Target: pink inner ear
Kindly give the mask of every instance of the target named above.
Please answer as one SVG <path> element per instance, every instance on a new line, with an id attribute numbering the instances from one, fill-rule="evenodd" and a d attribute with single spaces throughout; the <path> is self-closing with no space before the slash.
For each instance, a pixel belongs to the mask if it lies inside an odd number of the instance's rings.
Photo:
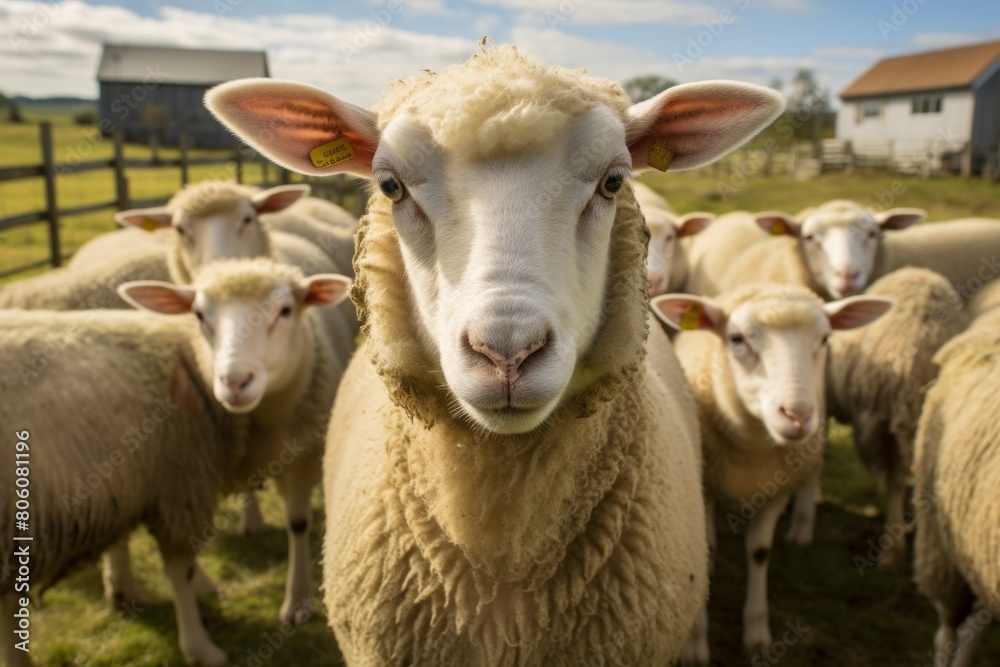
<path id="1" fill-rule="evenodd" d="M 798 235 L 796 229 L 784 218 L 780 216 L 758 216 L 755 219 L 759 227 L 766 233 L 777 236 L 783 235 L 794 236 Z"/>
<path id="2" fill-rule="evenodd" d="M 328 305 L 336 303 L 342 299 L 346 293 L 348 286 L 339 281 L 333 280 L 318 280 L 311 283 L 305 299 L 305 304 L 310 305 Z"/>
<path id="3" fill-rule="evenodd" d="M 135 286 L 127 290 L 128 295 L 145 308 L 157 312 L 167 314 L 179 314 L 189 312 L 194 299 L 193 295 L 185 296 L 166 287 L 149 285 L 147 286 Z"/>
<path id="4" fill-rule="evenodd" d="M 713 218 L 707 217 L 692 217 L 684 220 L 679 230 L 679 236 L 683 237 L 692 236 L 701 232 L 713 221 Z"/>
<path id="5" fill-rule="evenodd" d="M 283 210 L 287 208 L 304 196 L 304 192 L 298 190 L 282 191 L 270 195 L 256 207 L 259 213 L 269 213 Z"/>
<path id="6" fill-rule="evenodd" d="M 836 330 L 846 330 L 863 326 L 873 321 L 891 309 L 893 304 L 886 301 L 865 300 L 847 304 L 837 312 L 829 316 L 831 327 Z"/>

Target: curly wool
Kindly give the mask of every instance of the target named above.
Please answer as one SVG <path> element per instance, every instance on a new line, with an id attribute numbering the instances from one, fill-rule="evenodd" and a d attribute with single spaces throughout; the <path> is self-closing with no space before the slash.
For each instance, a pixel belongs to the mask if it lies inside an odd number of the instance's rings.
<path id="1" fill-rule="evenodd" d="M 854 330 L 839 332 L 832 338 L 827 367 L 827 394 L 829 415 L 853 426 L 859 455 L 869 467 L 884 471 L 890 458 L 899 455 L 902 470 L 909 470 L 912 462 L 912 448 L 927 386 L 937 375 L 937 368 L 931 359 L 941 346 L 968 326 L 969 317 L 962 307 L 961 297 L 944 277 L 932 271 L 910 267 L 898 270 L 878 280 L 866 291 L 867 295 L 890 297 L 895 303 L 893 309 L 874 324 Z M 891 451 L 882 433 L 891 433 L 897 446 Z"/>
<path id="2" fill-rule="evenodd" d="M 400 116 L 408 116 L 431 131 L 433 139 L 450 153 L 471 159 L 489 154 L 522 152 L 549 143 L 570 121 L 592 107 L 603 105 L 624 115 L 632 102 L 622 88 L 610 80 L 586 76 L 585 70 L 572 70 L 560 67 L 547 67 L 529 59 L 512 45 L 486 47 L 468 61 L 448 67 L 440 72 L 425 71 L 388 84 L 374 107 L 380 130 L 384 130 L 391 120 Z"/>
<path id="3" fill-rule="evenodd" d="M 979 317 L 966 332 L 954 338 L 940 349 L 934 359 L 940 366 L 938 378 L 927 393 L 919 425 L 916 443 L 914 506 L 917 519 L 915 554 L 915 577 L 919 590 L 936 603 L 944 605 L 950 615 L 960 621 L 969 612 L 973 596 L 993 606 L 1000 595 L 1000 538 L 996 533 L 1000 524 L 1000 507 L 995 498 L 1000 479 L 1000 406 L 1000 309 Z"/>

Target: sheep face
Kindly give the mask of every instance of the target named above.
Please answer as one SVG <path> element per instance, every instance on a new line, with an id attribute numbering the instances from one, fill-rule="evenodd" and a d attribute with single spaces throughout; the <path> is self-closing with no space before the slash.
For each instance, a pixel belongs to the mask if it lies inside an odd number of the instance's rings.
<path id="1" fill-rule="evenodd" d="M 373 162 L 373 180 L 393 202 L 392 212 L 425 343 L 438 356 L 449 388 L 465 412 L 489 430 L 500 433 L 524 432 L 539 425 L 559 402 L 581 353 L 586 350 L 600 325 L 611 232 L 616 213 L 616 197 L 628 177 L 631 164 L 623 123 L 606 108 L 598 107 L 574 120 L 540 152 L 462 161 L 437 150 L 427 131 L 403 117 L 388 124 Z"/>
<path id="2" fill-rule="evenodd" d="M 646 216 L 651 232 L 651 236 L 647 258 L 647 268 L 650 285 L 649 296 L 654 297 L 665 293 L 679 284 L 687 273 L 686 257 L 683 252 L 678 252 L 678 243 L 684 238 L 693 236 L 709 225 L 716 218 L 712 213 L 692 213 L 678 218 L 672 214 L 659 212 L 652 214 L 662 219 L 659 224 L 651 223 L 651 215 Z"/>
<path id="3" fill-rule="evenodd" d="M 721 371 L 727 380 L 714 380 L 720 405 L 728 403 L 718 387 L 731 386 L 743 410 L 761 422 L 773 441 L 781 446 L 801 444 L 816 433 L 825 415 L 824 378 L 829 338 L 833 330 L 854 328 L 874 320 L 891 308 L 891 301 L 872 297 L 857 297 L 823 304 L 806 288 L 762 284 L 751 286 L 730 296 L 730 308 L 726 309 L 709 300 L 681 295 L 667 295 L 653 300 L 654 311 L 667 323 L 682 329 L 705 329 L 717 334 L 727 351 L 725 368 Z"/>
<path id="4" fill-rule="evenodd" d="M 406 272 L 400 288 L 410 288 L 413 330 L 431 359 L 439 361 L 449 392 L 462 413 L 485 430 L 499 434 L 520 434 L 538 427 L 559 404 L 604 320 L 605 281 L 618 198 L 633 196 L 624 184 L 633 168 L 686 169 L 709 163 L 747 140 L 779 114 L 784 102 L 771 90 L 726 81 L 678 86 L 640 104 L 630 105 L 620 87 L 559 68 L 538 67 L 512 47 L 498 47 L 443 72 L 421 74 L 388 87 L 374 114 L 310 86 L 262 79 L 233 81 L 208 92 L 205 103 L 218 118 L 272 160 L 301 173 L 319 175 L 349 172 L 370 178 L 388 201 Z"/>
<path id="5" fill-rule="evenodd" d="M 862 293 L 871 280 L 882 237 L 882 231 L 903 229 L 923 219 L 925 213 L 918 209 L 894 209 L 877 213 L 848 201 L 832 201 L 817 208 L 804 211 L 795 221 L 782 213 L 757 215 L 758 224 L 771 233 L 793 235 L 798 237 L 802 253 L 813 279 L 833 298 L 841 298 Z"/>
<path id="6" fill-rule="evenodd" d="M 165 314 L 193 313 L 198 320 L 212 363 L 211 380 L 215 397 L 229 412 L 242 413 L 254 410 L 265 396 L 277 393 L 292 383 L 297 373 L 302 372 L 303 328 L 303 312 L 306 307 L 334 305 L 344 299 L 351 280 L 337 275 L 318 275 L 306 278 L 290 267 L 277 268 L 270 260 L 219 262 L 209 267 L 194 286 L 181 286 L 155 281 L 138 281 L 124 284 L 118 289 L 123 298 L 138 307 Z"/>

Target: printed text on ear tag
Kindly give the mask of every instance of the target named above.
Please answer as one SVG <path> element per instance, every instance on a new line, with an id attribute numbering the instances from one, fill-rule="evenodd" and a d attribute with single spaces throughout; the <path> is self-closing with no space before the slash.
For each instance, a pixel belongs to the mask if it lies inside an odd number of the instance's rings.
<path id="1" fill-rule="evenodd" d="M 160 227 L 159 223 L 153 218 L 145 217 L 140 226 L 143 229 L 147 231 L 154 231 Z"/>
<path id="2" fill-rule="evenodd" d="M 695 330 L 699 328 L 702 308 L 700 304 L 691 304 L 681 319 L 681 330 Z"/>
<path id="3" fill-rule="evenodd" d="M 328 168 L 355 157 L 352 145 L 347 137 L 341 137 L 332 141 L 312 149 L 309 154 L 310 159 L 313 165 L 318 168 Z"/>
<path id="4" fill-rule="evenodd" d="M 675 149 L 663 139 L 656 137 L 651 143 L 648 156 L 648 165 L 653 168 L 663 171 L 667 169 L 673 158 L 675 153 Z"/>
<path id="5" fill-rule="evenodd" d="M 785 234 L 785 225 L 780 221 L 777 220 L 771 223 L 770 230 L 770 234 L 776 236 L 781 236 Z"/>

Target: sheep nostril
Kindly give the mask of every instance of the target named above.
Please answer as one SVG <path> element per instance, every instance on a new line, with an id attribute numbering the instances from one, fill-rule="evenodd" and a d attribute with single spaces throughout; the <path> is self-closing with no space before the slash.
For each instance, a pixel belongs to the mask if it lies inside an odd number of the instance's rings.
<path id="1" fill-rule="evenodd" d="M 485 343 L 469 342 L 469 347 L 475 352 L 489 360 L 494 365 L 498 378 L 504 382 L 512 382 L 518 379 L 520 366 L 533 354 L 537 352 L 546 345 L 548 337 L 546 336 L 527 345 L 512 355 L 506 355 L 495 350 Z"/>

